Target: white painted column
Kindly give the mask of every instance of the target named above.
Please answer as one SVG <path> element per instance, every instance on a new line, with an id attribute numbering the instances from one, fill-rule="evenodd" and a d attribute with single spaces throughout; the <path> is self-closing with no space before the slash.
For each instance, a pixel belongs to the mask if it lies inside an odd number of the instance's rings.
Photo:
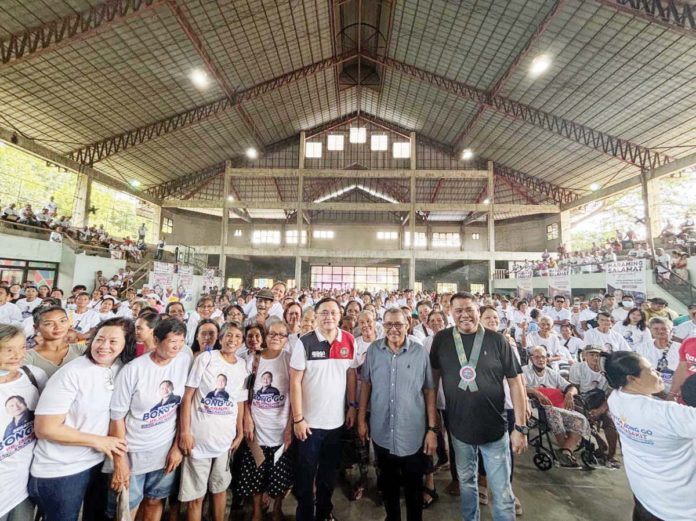
<path id="1" fill-rule="evenodd" d="M 409 268 L 408 289 L 414 289 L 416 280 L 415 237 L 416 230 L 415 226 L 416 222 L 416 214 L 415 210 L 416 204 L 416 178 L 415 174 L 416 166 L 416 136 L 415 132 L 410 132 L 410 168 L 411 172 L 410 181 L 410 210 L 409 217 L 410 251 Z"/>
<path id="2" fill-rule="evenodd" d="M 231 184 L 231 161 L 226 161 L 226 167 L 223 176 L 223 203 L 221 223 L 220 253 L 219 268 L 220 276 L 222 279 L 222 285 L 225 286 L 226 282 L 226 254 L 225 252 L 228 240 L 229 216 L 229 200 Z"/>
<path id="3" fill-rule="evenodd" d="M 302 259 L 298 252 L 302 247 L 303 215 L 303 201 L 304 179 L 302 171 L 305 165 L 305 146 L 306 136 L 305 131 L 300 131 L 299 163 L 298 167 L 300 170 L 298 177 L 297 194 L 298 192 L 296 221 L 297 227 L 297 246 L 298 253 L 295 256 L 295 285 L 298 290 L 302 288 Z M 306 234 L 309 236 L 309 229 Z"/>
<path id="4" fill-rule="evenodd" d="M 495 262 L 494 258 L 495 252 L 495 230 L 494 207 L 494 166 L 492 161 L 488 161 L 487 166 L 488 173 L 487 184 L 487 195 L 489 202 L 487 225 L 488 227 L 489 265 L 488 269 L 489 273 L 489 293 L 493 293 L 495 270 Z"/>
<path id="5" fill-rule="evenodd" d="M 80 228 L 89 225 L 89 209 L 91 205 L 91 192 L 92 182 L 91 178 L 84 174 L 77 173 L 77 180 L 76 189 L 72 214 L 72 223 L 74 227 L 78 227 Z"/>

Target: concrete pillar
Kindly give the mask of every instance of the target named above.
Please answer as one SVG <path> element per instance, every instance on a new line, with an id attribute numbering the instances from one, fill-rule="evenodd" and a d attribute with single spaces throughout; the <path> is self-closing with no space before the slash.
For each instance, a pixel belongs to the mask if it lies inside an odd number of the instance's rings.
<path id="1" fill-rule="evenodd" d="M 163 218 L 162 207 L 157 205 L 152 205 L 153 209 L 153 220 L 151 228 L 151 242 L 156 244 L 160 239 L 163 236 L 162 231 Z"/>
<path id="2" fill-rule="evenodd" d="M 559 216 L 560 220 L 559 229 L 559 235 L 560 243 L 566 245 L 569 249 L 571 241 L 571 223 L 570 210 L 560 212 Z"/>
<path id="3" fill-rule="evenodd" d="M 655 237 L 659 236 L 661 232 L 661 214 L 659 202 L 660 202 L 659 190 L 656 181 L 648 179 L 649 172 L 646 170 L 641 171 L 641 183 L 642 195 L 644 206 L 644 212 L 646 231 L 646 238 L 650 249 L 654 252 L 655 247 L 654 242 Z"/>
<path id="4" fill-rule="evenodd" d="M 83 227 L 89 225 L 89 209 L 91 205 L 91 192 L 92 182 L 91 178 L 84 174 L 78 173 L 77 176 L 77 182 L 72 215 L 72 224 L 76 227 Z"/>
<path id="5" fill-rule="evenodd" d="M 487 225 L 488 225 L 489 266 L 488 268 L 489 274 L 489 293 L 493 292 L 495 269 L 495 262 L 494 258 L 495 252 L 495 231 L 494 208 L 494 169 L 492 161 L 488 161 L 487 166 L 488 173 L 487 188 L 487 195 L 489 202 Z"/>
<path id="6" fill-rule="evenodd" d="M 409 222 L 410 244 L 409 274 L 408 283 L 408 288 L 415 289 L 416 273 L 415 244 L 416 240 L 415 236 L 416 230 L 415 226 L 416 220 L 416 187 L 415 166 L 415 133 L 411 133 L 411 170 L 412 172 L 410 178 L 410 205 Z"/>
<path id="7" fill-rule="evenodd" d="M 299 254 L 299 251 L 302 247 L 303 215 L 303 202 L 304 176 L 302 170 L 304 169 L 305 147 L 305 131 L 300 132 L 299 169 L 297 191 L 298 196 L 297 203 L 297 212 L 296 217 L 297 235 L 298 239 L 297 244 L 298 253 L 295 258 L 295 285 L 298 290 L 302 288 L 302 259 Z M 307 244 L 309 244 L 309 230 L 307 230 Z"/>
<path id="8" fill-rule="evenodd" d="M 222 285 L 225 286 L 226 282 L 226 257 L 225 250 L 228 240 L 229 216 L 229 200 L 231 184 L 231 161 L 227 160 L 223 180 L 223 203 L 221 223 L 220 253 L 219 268 L 220 276 L 222 280 Z"/>

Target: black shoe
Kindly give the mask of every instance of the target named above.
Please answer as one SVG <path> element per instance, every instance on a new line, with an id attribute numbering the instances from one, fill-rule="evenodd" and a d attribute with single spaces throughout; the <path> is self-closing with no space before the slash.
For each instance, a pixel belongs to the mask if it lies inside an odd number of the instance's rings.
<path id="1" fill-rule="evenodd" d="M 331 513 L 326 517 L 321 521 L 337 521 L 333 514 L 334 513 Z"/>

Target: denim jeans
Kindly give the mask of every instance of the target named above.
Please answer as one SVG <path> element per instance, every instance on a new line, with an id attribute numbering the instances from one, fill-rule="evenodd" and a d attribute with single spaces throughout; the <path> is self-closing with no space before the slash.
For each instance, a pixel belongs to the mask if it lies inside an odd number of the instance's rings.
<path id="1" fill-rule="evenodd" d="M 30 497 L 44 515 L 44 521 L 77 521 L 83 501 L 85 501 L 84 511 L 97 515 L 96 519 L 103 518 L 103 512 L 95 513 L 92 506 L 93 502 L 103 502 L 103 497 L 95 490 L 100 488 L 100 464 L 73 475 L 53 478 L 38 478 L 31 475 L 28 485 L 28 490 Z M 89 519 L 96 518 L 89 515 Z"/>
<path id="2" fill-rule="evenodd" d="M 341 440 L 343 427 L 329 430 L 312 428 L 312 434 L 304 441 L 296 441 L 298 458 L 295 473 L 295 479 L 294 494 L 297 498 L 296 521 L 307 521 L 324 520 L 332 513 L 333 507 L 331 500 L 336 481 L 338 468 L 341 460 Z M 315 511 L 315 483 L 316 485 L 316 514 Z"/>
<path id="3" fill-rule="evenodd" d="M 513 521 L 515 517 L 514 498 L 510 481 L 511 465 L 509 447 L 509 436 L 506 432 L 499 440 L 481 445 L 472 445 L 462 442 L 452 435 L 453 448 L 456 454 L 456 463 L 460 486 L 460 506 L 463 521 L 479 521 L 480 517 L 477 479 L 478 469 L 478 453 L 480 449 L 487 472 L 488 488 L 492 496 L 492 521 Z"/>

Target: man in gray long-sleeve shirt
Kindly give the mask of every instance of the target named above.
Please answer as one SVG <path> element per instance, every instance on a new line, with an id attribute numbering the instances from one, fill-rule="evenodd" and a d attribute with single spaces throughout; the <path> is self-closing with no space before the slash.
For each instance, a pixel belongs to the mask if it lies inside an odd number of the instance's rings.
<path id="1" fill-rule="evenodd" d="M 408 339 L 408 318 L 400 308 L 386 310 L 383 321 L 386 337 L 373 342 L 368 349 L 361 373 L 362 384 L 358 420 L 359 435 L 366 440 L 368 436 L 366 413 L 369 404 L 371 412 L 370 419 L 370 430 L 379 469 L 379 486 L 382 492 L 388 521 L 400 521 L 400 481 L 404 484 L 408 521 L 422 521 L 422 494 L 423 478 L 427 464 L 426 455 L 433 455 L 437 446 L 436 435 L 437 430 L 436 393 L 428 354 L 421 345 Z"/>

